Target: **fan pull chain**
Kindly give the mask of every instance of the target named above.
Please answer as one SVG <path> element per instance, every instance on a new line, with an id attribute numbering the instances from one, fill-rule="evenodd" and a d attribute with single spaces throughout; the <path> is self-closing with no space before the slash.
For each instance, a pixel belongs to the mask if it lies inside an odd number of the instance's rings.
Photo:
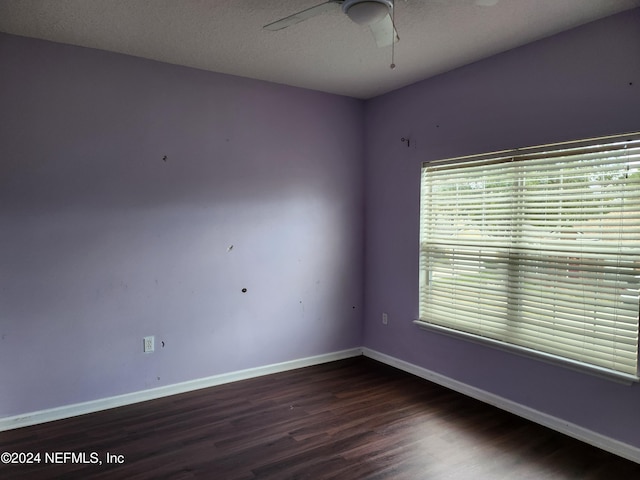
<path id="1" fill-rule="evenodd" d="M 392 56 L 391 60 L 390 69 L 395 69 L 396 65 L 394 61 L 395 47 L 395 39 L 396 35 L 395 18 L 394 20 L 395 14 L 395 1 L 392 1 L 391 17 L 392 25 Z"/>
<path id="2" fill-rule="evenodd" d="M 394 62 L 394 47 L 392 43 L 392 60 L 390 66 L 390 67 L 392 70 L 395 69 L 396 66 Z"/>

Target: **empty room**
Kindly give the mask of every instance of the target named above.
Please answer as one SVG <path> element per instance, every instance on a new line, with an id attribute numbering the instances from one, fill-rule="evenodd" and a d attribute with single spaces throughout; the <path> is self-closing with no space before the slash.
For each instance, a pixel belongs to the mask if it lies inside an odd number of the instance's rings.
<path id="1" fill-rule="evenodd" d="M 0 2 L 0 477 L 4 479 L 166 478 L 263 479 L 640 479 L 640 378 L 638 370 L 638 317 L 640 274 L 640 0 L 44 0 L 4 0 Z"/>

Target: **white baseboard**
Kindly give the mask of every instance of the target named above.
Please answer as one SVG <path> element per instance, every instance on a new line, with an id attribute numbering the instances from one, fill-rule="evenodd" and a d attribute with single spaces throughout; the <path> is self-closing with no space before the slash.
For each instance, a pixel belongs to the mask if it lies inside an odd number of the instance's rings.
<path id="1" fill-rule="evenodd" d="M 237 381 L 363 355 L 502 409 L 632 461 L 640 463 L 640 448 L 619 441 L 547 414 L 450 378 L 416 365 L 367 348 L 355 348 L 346 350 L 274 364 L 217 375 L 152 389 L 34 412 L 4 418 L 0 418 L 0 432 L 23 427 L 100 411 Z"/>
<path id="2" fill-rule="evenodd" d="M 430 381 L 509 412 L 597 447 L 601 449 L 635 462 L 640 464 L 640 448 L 622 442 L 577 425 L 520 404 L 442 375 L 424 368 L 367 348 L 362 348 L 363 355 Z"/>
<path id="3" fill-rule="evenodd" d="M 13 429 L 86 414 L 164 397 L 237 381 L 339 360 L 362 355 L 362 348 L 356 348 L 288 361 L 280 363 L 237 371 L 146 390 L 80 403 L 8 417 L 0 418 L 0 432 Z"/>

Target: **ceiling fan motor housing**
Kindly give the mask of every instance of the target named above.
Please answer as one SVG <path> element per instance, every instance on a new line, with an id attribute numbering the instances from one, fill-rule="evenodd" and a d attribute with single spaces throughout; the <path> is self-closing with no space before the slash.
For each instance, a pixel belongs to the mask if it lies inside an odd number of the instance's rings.
<path id="1" fill-rule="evenodd" d="M 391 10 L 393 5 L 391 0 L 345 0 L 342 5 L 343 12 L 347 14 L 351 20 L 358 24 L 365 25 L 371 25 L 376 23 L 383 19 Z"/>

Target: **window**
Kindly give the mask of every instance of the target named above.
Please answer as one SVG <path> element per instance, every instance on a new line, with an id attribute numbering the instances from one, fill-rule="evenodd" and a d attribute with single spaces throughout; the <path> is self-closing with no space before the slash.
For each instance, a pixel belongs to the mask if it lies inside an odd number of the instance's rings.
<path id="1" fill-rule="evenodd" d="M 640 273 L 640 134 L 572 143 L 427 163 L 422 167 L 420 250 L 420 310 L 419 325 L 468 336 L 615 374 L 635 378 L 638 373 L 638 317 Z"/>

